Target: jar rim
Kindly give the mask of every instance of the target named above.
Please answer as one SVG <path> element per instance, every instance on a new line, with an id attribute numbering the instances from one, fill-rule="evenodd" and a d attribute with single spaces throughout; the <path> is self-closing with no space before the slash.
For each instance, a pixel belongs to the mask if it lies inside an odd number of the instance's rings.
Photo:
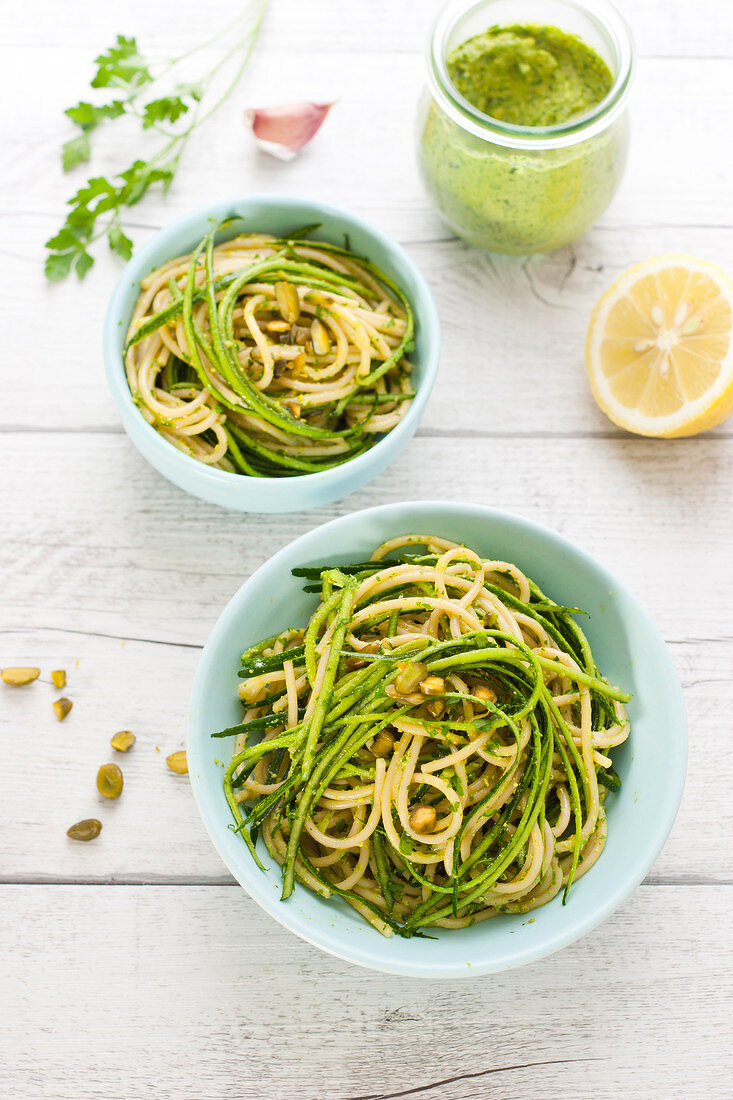
<path id="1" fill-rule="evenodd" d="M 625 108 L 635 70 L 635 50 L 630 28 L 616 8 L 607 0 L 555 0 L 561 4 L 587 17 L 608 36 L 616 56 L 614 82 L 605 97 L 586 112 L 567 121 L 544 126 L 523 126 L 502 121 L 479 110 L 458 91 L 448 73 L 446 61 L 448 39 L 458 19 L 498 0 L 454 0 L 444 7 L 438 15 L 428 40 L 427 55 L 428 83 L 433 97 L 445 113 L 463 129 L 482 139 L 516 149 L 537 150 L 560 148 L 584 141 L 604 131 L 616 120 Z"/>

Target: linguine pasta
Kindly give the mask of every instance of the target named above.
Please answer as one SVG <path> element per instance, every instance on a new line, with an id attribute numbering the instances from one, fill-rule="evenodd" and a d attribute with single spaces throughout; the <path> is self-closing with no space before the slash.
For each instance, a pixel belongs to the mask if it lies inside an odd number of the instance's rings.
<path id="1" fill-rule="evenodd" d="M 254 843 L 260 835 L 273 859 L 282 865 L 284 899 L 297 880 L 324 897 L 340 895 L 383 934 L 413 935 L 430 925 L 459 929 L 503 912 L 526 912 L 545 904 L 589 870 L 601 854 L 606 838 L 605 795 L 620 786 L 609 753 L 628 737 L 629 725 L 623 705 L 630 697 L 603 679 L 573 609 L 554 604 L 515 564 L 484 559 L 470 549 L 435 535 L 405 535 L 378 546 L 367 563 L 294 570 L 322 600 L 305 628 L 286 630 L 243 653 L 239 694 L 246 711 L 241 724 L 214 736 L 237 736 L 223 786 L 239 832 L 260 866 Z"/>
<path id="2" fill-rule="evenodd" d="M 203 463 L 223 470 L 254 476 L 285 476 L 319 471 L 355 458 L 400 421 L 413 397 L 407 354 L 412 346 L 413 324 L 409 303 L 399 289 L 371 263 L 329 243 L 278 239 L 262 234 L 241 235 L 215 246 L 213 232 L 189 255 L 173 259 L 144 278 L 128 334 L 125 362 L 128 384 L 142 415 L 169 443 Z"/>

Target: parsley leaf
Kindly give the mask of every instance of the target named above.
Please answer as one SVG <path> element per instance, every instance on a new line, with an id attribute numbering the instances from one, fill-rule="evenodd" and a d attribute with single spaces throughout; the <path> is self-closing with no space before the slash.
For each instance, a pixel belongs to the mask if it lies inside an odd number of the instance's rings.
<path id="1" fill-rule="evenodd" d="M 65 251 L 69 249 L 77 249 L 83 242 L 77 233 L 67 225 L 63 228 L 52 238 L 46 243 L 48 247 L 58 251 Z"/>
<path id="2" fill-rule="evenodd" d="M 46 258 L 45 265 L 45 274 L 48 279 L 52 281 L 57 281 L 66 277 L 69 273 L 74 256 L 70 251 L 69 253 L 52 253 Z"/>
<path id="3" fill-rule="evenodd" d="M 126 103 L 121 100 L 115 100 L 108 104 L 97 106 L 85 101 L 81 101 L 73 107 L 67 109 L 64 113 L 78 126 L 84 131 L 89 131 L 95 128 L 105 119 L 114 119 L 125 113 Z"/>
<path id="4" fill-rule="evenodd" d="M 82 250 L 78 255 L 74 265 L 75 271 L 79 278 L 81 279 L 93 265 L 95 261 L 91 255 L 86 250 Z"/>
<path id="5" fill-rule="evenodd" d="M 97 71 L 91 82 L 92 88 L 100 88 L 112 85 L 122 87 L 128 86 L 137 87 L 143 84 L 151 83 L 153 79 L 144 60 L 139 54 L 136 39 L 118 35 L 115 46 L 96 58 Z"/>
<path id="6" fill-rule="evenodd" d="M 150 101 L 145 105 L 142 120 L 143 130 L 162 122 L 174 123 L 181 116 L 189 111 L 189 105 L 181 98 L 177 96 L 166 96 Z"/>
<path id="7" fill-rule="evenodd" d="M 62 167 L 65 172 L 73 168 L 78 164 L 89 160 L 91 151 L 89 141 L 85 132 L 84 132 L 64 143 L 62 149 Z"/>
<path id="8" fill-rule="evenodd" d="M 130 260 L 132 253 L 133 243 L 118 225 L 112 225 L 108 230 L 107 235 L 110 249 L 124 260 Z"/>
<path id="9" fill-rule="evenodd" d="M 125 186 L 119 190 L 123 205 L 131 206 L 137 204 L 143 197 L 151 185 L 157 182 L 162 182 L 164 195 L 167 191 L 174 176 L 174 169 L 172 165 L 164 165 L 159 168 L 154 167 L 152 162 L 145 162 L 137 159 L 128 169 L 120 173 L 120 178 L 125 181 Z"/>

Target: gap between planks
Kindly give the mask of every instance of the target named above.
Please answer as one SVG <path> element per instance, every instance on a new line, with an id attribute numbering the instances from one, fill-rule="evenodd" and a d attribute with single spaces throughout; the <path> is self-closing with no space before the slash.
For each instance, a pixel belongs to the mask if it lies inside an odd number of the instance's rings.
<path id="1" fill-rule="evenodd" d="M 631 230 L 678 230 L 682 231 L 707 230 L 714 230 L 728 231 L 733 229 L 733 223 L 699 223 L 671 221 L 654 222 L 648 221 L 633 223 L 626 221 L 615 221 L 611 218 L 593 224 L 593 231 L 610 233 Z M 0 219 L 6 218 L 16 221 L 20 218 L 58 220 L 60 210 L 8 210 L 0 209 Z M 399 243 L 404 247 L 421 247 L 460 243 L 459 239 L 454 233 L 439 237 L 418 237 L 414 239 L 406 239 L 400 238 Z M 122 224 L 124 229 L 140 230 L 155 233 L 162 231 L 166 223 L 157 223 L 139 222 L 123 219 Z M 519 260 L 533 257 L 514 257 Z"/>
<path id="2" fill-rule="evenodd" d="M 214 876 L 209 878 L 122 875 L 111 878 L 95 877 L 84 878 L 74 877 L 27 876 L 0 877 L 0 886 L 19 887 L 57 887 L 75 886 L 92 888 L 101 887 L 148 887 L 196 888 L 203 887 L 245 889 L 240 884 L 229 876 Z M 690 889 L 712 887 L 733 888 L 733 877 L 720 878 L 702 875 L 672 875 L 656 876 L 652 873 L 640 883 L 638 889 L 670 887 Z"/>
<path id="3" fill-rule="evenodd" d="M 462 430 L 418 427 L 413 438 L 453 440 L 501 440 L 516 439 L 525 441 L 538 440 L 628 440 L 645 442 L 649 446 L 663 446 L 668 440 L 632 435 L 621 429 L 611 429 L 560 431 L 532 430 L 524 432 L 516 430 L 498 431 L 475 429 Z M 0 425 L 0 435 L 78 435 L 82 436 L 97 435 L 124 435 L 124 427 L 120 424 L 79 426 L 78 427 L 22 425 Z M 704 433 L 704 441 L 722 441 L 730 439 L 733 433 L 729 427 L 723 425 L 723 430 L 719 429 L 712 433 Z"/>
<path id="4" fill-rule="evenodd" d="M 117 634 L 109 634 L 95 631 L 53 626 L 30 626 L 16 625 L 8 627 L 0 628 L 0 637 L 17 634 L 28 635 L 40 635 L 47 632 L 94 638 L 102 638 L 120 642 L 199 650 L 203 650 L 205 643 L 183 642 L 170 639 L 150 638 Z M 733 644 L 733 636 L 719 635 L 714 637 L 674 638 L 665 637 L 665 645 L 678 646 L 708 644 Z M 683 687 L 689 687 L 704 681 L 693 680 L 683 682 Z M 708 682 L 727 682 L 727 680 L 713 679 Z"/>
<path id="5" fill-rule="evenodd" d="M 64 627 L 31 625 L 29 626 L 17 625 L 0 629 L 0 636 L 19 634 L 42 634 L 46 632 L 59 633 L 85 637 L 103 638 L 115 641 L 136 643 L 146 645 L 159 645 L 198 650 L 203 650 L 204 643 L 184 642 L 169 639 L 151 638 L 102 633 L 97 631 L 84 630 Z M 665 644 L 672 645 L 727 644 L 733 642 L 733 636 L 719 635 L 714 637 L 674 638 L 665 638 Z M 728 681 L 715 679 L 709 682 L 726 682 Z M 689 681 L 690 684 L 702 681 Z"/>

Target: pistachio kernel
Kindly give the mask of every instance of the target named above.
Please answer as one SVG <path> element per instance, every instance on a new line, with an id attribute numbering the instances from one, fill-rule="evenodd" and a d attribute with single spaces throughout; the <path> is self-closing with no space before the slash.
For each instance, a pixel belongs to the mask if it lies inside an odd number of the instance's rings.
<path id="1" fill-rule="evenodd" d="M 300 352 L 292 361 L 292 373 L 297 377 L 302 375 L 305 371 L 307 367 L 307 360 L 304 352 Z"/>
<path id="2" fill-rule="evenodd" d="M 116 733 L 111 739 L 111 746 L 116 750 L 120 752 L 125 752 L 136 743 L 136 736 L 127 730 L 123 730 Z"/>
<path id="3" fill-rule="evenodd" d="M 425 695 L 442 695 L 445 691 L 445 682 L 443 678 L 437 675 L 433 675 L 425 678 L 420 684 L 420 691 Z"/>
<path id="4" fill-rule="evenodd" d="M 394 746 L 395 740 L 391 733 L 387 730 L 381 730 L 375 737 L 371 746 L 371 751 L 374 756 L 378 758 L 385 757 L 393 750 Z"/>
<path id="5" fill-rule="evenodd" d="M 108 763 L 100 766 L 97 776 L 97 789 L 101 795 L 108 799 L 116 799 L 121 795 L 124 783 L 122 772 L 118 765 L 112 763 Z"/>
<path id="6" fill-rule="evenodd" d="M 29 683 L 35 680 L 40 674 L 40 668 L 26 667 L 28 668 L 9 668 L 3 669 L 0 675 L 3 681 L 8 684 L 14 686 L 21 686 Z"/>
<path id="7" fill-rule="evenodd" d="M 64 720 L 71 710 L 73 706 L 73 702 L 66 697 L 61 697 L 52 704 L 57 718 L 60 721 Z"/>
<path id="8" fill-rule="evenodd" d="M 417 706 L 425 701 L 425 697 L 419 692 L 413 692 L 403 693 L 398 691 L 393 684 L 388 684 L 385 688 L 385 694 L 394 701 L 403 705 Z"/>
<path id="9" fill-rule="evenodd" d="M 301 325 L 294 325 L 291 329 L 290 337 L 292 344 L 303 346 L 308 338 L 309 332 L 308 328 L 304 327 Z"/>
<path id="10" fill-rule="evenodd" d="M 278 308 L 283 319 L 292 325 L 299 320 L 301 310 L 300 302 L 296 287 L 292 283 L 284 281 L 279 281 L 275 286 L 275 292 Z"/>
<path id="11" fill-rule="evenodd" d="M 398 673 L 394 681 L 395 689 L 401 694 L 408 694 L 412 692 L 419 686 L 421 682 L 427 675 L 427 668 L 422 662 L 400 662 L 398 665 Z"/>
<path id="12" fill-rule="evenodd" d="M 495 702 L 497 698 L 496 693 L 486 685 L 480 685 L 472 690 L 471 694 L 484 702 Z"/>
<path id="13" fill-rule="evenodd" d="M 432 831 L 437 821 L 437 814 L 434 807 L 425 805 L 416 805 L 410 810 L 409 817 L 409 822 L 410 826 L 415 832 L 423 834 Z"/>
<path id="14" fill-rule="evenodd" d="M 167 757 L 166 762 L 169 768 L 174 772 L 178 774 L 187 774 L 188 770 L 187 759 L 185 749 L 172 754 Z"/>
<path id="15" fill-rule="evenodd" d="M 72 825 L 67 831 L 66 835 L 72 839 L 78 841 L 88 842 L 96 838 L 102 830 L 102 824 L 97 818 L 91 818 L 82 820 Z"/>
<path id="16" fill-rule="evenodd" d="M 317 317 L 312 323 L 311 328 L 311 337 L 313 349 L 317 356 L 325 356 L 330 351 L 331 345 L 331 341 L 327 329 Z"/>

